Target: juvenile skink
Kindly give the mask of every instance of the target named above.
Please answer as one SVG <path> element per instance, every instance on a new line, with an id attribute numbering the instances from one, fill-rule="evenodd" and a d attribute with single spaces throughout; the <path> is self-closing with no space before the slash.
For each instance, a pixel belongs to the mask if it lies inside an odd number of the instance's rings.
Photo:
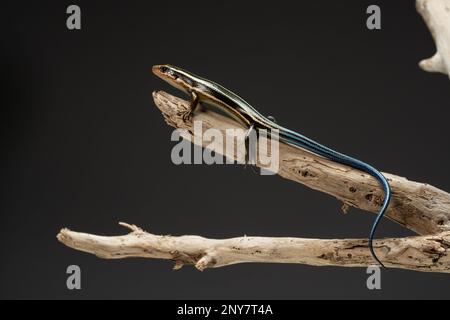
<path id="1" fill-rule="evenodd" d="M 323 145 L 307 137 L 296 132 L 281 126 L 275 122 L 269 117 L 264 116 L 248 103 L 233 92 L 214 82 L 198 76 L 180 68 L 169 65 L 155 65 L 152 69 L 154 74 L 167 82 L 174 87 L 179 89 L 191 96 L 191 109 L 183 116 L 188 119 L 192 113 L 200 102 L 205 102 L 217 108 L 231 117 L 241 124 L 249 128 L 255 129 L 278 130 L 279 140 L 292 146 L 307 150 L 315 154 L 341 164 L 346 165 L 364 172 L 372 176 L 377 179 L 383 188 L 384 192 L 384 199 L 378 214 L 374 222 L 370 231 L 368 243 L 372 256 L 380 265 L 384 267 L 383 263 L 378 259 L 373 247 L 373 240 L 378 224 L 383 217 L 389 204 L 391 197 L 391 191 L 389 183 L 382 173 L 370 165 L 359 160 L 338 152 Z"/>

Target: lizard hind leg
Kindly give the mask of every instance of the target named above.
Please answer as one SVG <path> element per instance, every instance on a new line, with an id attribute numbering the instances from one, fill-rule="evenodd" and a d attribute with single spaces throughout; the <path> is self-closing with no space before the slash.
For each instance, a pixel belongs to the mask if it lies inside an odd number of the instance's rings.
<path id="1" fill-rule="evenodd" d="M 245 152 L 246 150 L 245 159 L 245 163 L 244 168 L 250 167 L 251 168 L 253 172 L 257 174 L 256 166 L 255 151 L 256 144 L 257 138 L 253 145 L 250 144 L 250 138 L 252 134 L 257 134 L 253 124 L 252 124 L 246 133 L 245 138 Z"/>

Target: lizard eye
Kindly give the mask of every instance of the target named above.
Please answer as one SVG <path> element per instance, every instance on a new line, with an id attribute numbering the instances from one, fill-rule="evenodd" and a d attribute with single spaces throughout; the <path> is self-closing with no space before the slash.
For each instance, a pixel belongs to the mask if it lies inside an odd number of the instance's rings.
<path id="1" fill-rule="evenodd" d="M 163 67 L 160 67 L 160 71 L 163 73 L 165 73 L 170 69 L 165 66 L 161 66 Z"/>

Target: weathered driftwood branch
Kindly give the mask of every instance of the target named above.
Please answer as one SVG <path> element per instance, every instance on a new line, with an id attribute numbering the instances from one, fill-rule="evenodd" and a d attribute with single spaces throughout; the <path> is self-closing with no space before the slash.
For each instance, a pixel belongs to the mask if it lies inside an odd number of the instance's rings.
<path id="1" fill-rule="evenodd" d="M 220 240 L 203 238 L 198 236 L 159 236 L 148 233 L 135 226 L 121 223 L 133 231 L 127 235 L 107 237 L 75 232 L 65 229 L 59 233 L 58 238 L 64 244 L 75 249 L 93 254 L 106 259 L 116 259 L 134 257 L 166 259 L 173 260 L 175 264 L 174 269 L 179 269 L 185 264 L 193 264 L 199 270 L 247 262 L 270 263 L 299 263 L 320 266 L 333 266 L 364 267 L 372 264 L 373 260 L 367 246 L 367 240 L 350 239 L 340 240 L 306 239 L 296 238 L 242 237 Z M 427 272 L 450 272 L 450 232 L 445 232 L 434 236 L 424 236 L 393 239 L 376 240 L 374 245 L 378 254 L 382 259 L 386 266 Z"/>
<path id="2" fill-rule="evenodd" d="M 421 61 L 419 65 L 423 70 L 431 72 L 438 72 L 446 74 L 450 76 L 450 0 L 416 0 L 416 6 L 418 11 L 422 16 L 431 32 L 435 42 L 437 50 L 436 54 L 432 57 Z"/>
<path id="3" fill-rule="evenodd" d="M 378 212 L 380 203 L 382 202 L 383 192 L 378 182 L 370 176 L 352 168 L 338 164 L 302 150 L 280 143 L 280 166 L 279 175 L 283 177 L 300 183 L 314 189 L 334 196 L 343 202 L 345 206 L 353 206 L 371 212 Z M 427 184 L 410 181 L 402 177 L 385 173 L 392 187 L 393 197 L 387 213 L 388 217 L 406 227 L 420 234 L 432 234 L 450 230 L 450 194 Z M 205 130 L 211 128 L 221 129 L 224 135 L 227 128 L 237 128 L 236 124 L 225 117 L 207 110 L 195 114 L 191 121 L 184 122 L 182 115 L 189 107 L 189 102 L 160 91 L 153 94 L 155 103 L 162 113 L 167 123 L 174 127 L 192 131 L 192 121 L 201 121 Z M 202 141 L 204 146 L 210 145 L 210 141 L 204 141 L 200 138 L 196 141 Z M 185 137 L 193 142 L 197 140 L 190 137 Z M 229 153 L 229 157 L 235 156 Z M 219 150 L 224 148 L 218 146 Z"/>
<path id="4" fill-rule="evenodd" d="M 75 249 L 95 254 L 100 257 L 107 258 L 142 257 L 168 259 L 176 261 L 176 269 L 187 263 L 194 264 L 200 271 L 207 267 L 216 267 L 244 262 L 302 263 L 311 265 L 366 266 L 371 265 L 373 261 L 368 250 L 366 239 L 325 240 L 317 239 L 254 237 L 245 237 L 220 240 L 208 239 L 197 236 L 158 236 L 146 233 L 136 227 L 124 224 L 134 231 L 126 236 L 106 237 L 73 232 L 63 228 L 57 238 L 66 245 Z M 448 254 L 450 235 L 450 194 L 429 185 L 411 181 L 391 174 L 386 174 L 392 187 L 393 197 L 387 216 L 406 227 L 424 236 L 399 239 L 385 239 L 375 241 L 374 245 L 378 256 L 387 266 L 421 271 L 442 272 L 450 272 L 450 263 Z M 280 144 L 280 168 L 279 175 L 334 196 L 344 202 L 344 207 L 352 206 L 377 213 L 382 197 L 382 192 L 376 180 L 363 173 L 327 160 L 288 145 Z M 206 110 L 196 112 L 191 120 L 184 120 L 183 115 L 189 108 L 189 102 L 162 92 L 153 93 L 155 103 L 162 112 L 168 124 L 177 128 L 186 129 L 184 137 L 194 142 L 192 122 L 201 121 L 205 130 L 211 128 L 219 129 L 226 135 L 225 129 L 236 128 L 236 124 L 222 115 Z M 203 141 L 200 136 L 197 141 L 204 146 L 211 146 L 211 141 Z M 236 157 L 234 153 L 225 156 Z M 218 144 L 223 142 L 213 141 Z"/>

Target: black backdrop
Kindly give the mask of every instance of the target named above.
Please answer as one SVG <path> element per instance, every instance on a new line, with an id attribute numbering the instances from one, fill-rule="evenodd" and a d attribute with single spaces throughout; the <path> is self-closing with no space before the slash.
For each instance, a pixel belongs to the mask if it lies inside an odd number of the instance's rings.
<path id="1" fill-rule="evenodd" d="M 4 298 L 415 298 L 449 298 L 450 276 L 389 269 L 382 274 L 382 291 L 367 291 L 365 270 L 294 265 L 244 264 L 200 272 L 190 267 L 174 272 L 169 261 L 136 259 L 108 261 L 64 247 L 54 238 L 61 227 L 110 236 L 126 232 L 117 225 L 118 221 L 131 222 L 157 234 L 194 234 L 220 238 L 244 235 L 323 237 L 366 237 L 374 216 L 353 209 L 345 216 L 339 213 L 340 203 L 333 198 L 276 176 L 260 177 L 238 166 L 174 166 L 170 160 L 170 129 L 152 103 L 151 90 L 169 88 L 149 72 L 154 63 L 172 63 L 221 83 L 239 93 L 265 114 L 274 115 L 280 123 L 337 149 L 371 163 L 379 169 L 450 190 L 448 135 L 450 81 L 446 76 L 426 73 L 418 69 L 417 62 L 434 54 L 435 47 L 430 34 L 411 1 L 347 1 L 292 2 L 213 1 L 76 1 L 82 11 L 82 31 L 68 31 L 65 26 L 67 1 L 2 2 L 2 90 L 1 241 L 0 296 Z M 365 28 L 366 7 L 373 3 L 380 5 L 382 12 L 382 30 L 370 31 Z M 65 285 L 67 265 L 78 264 L 82 270 L 82 291 L 68 291 Z M 378 236 L 404 236 L 412 234 L 386 219 L 379 227 Z M 196 197 L 201 197 L 206 206 L 195 207 Z"/>

